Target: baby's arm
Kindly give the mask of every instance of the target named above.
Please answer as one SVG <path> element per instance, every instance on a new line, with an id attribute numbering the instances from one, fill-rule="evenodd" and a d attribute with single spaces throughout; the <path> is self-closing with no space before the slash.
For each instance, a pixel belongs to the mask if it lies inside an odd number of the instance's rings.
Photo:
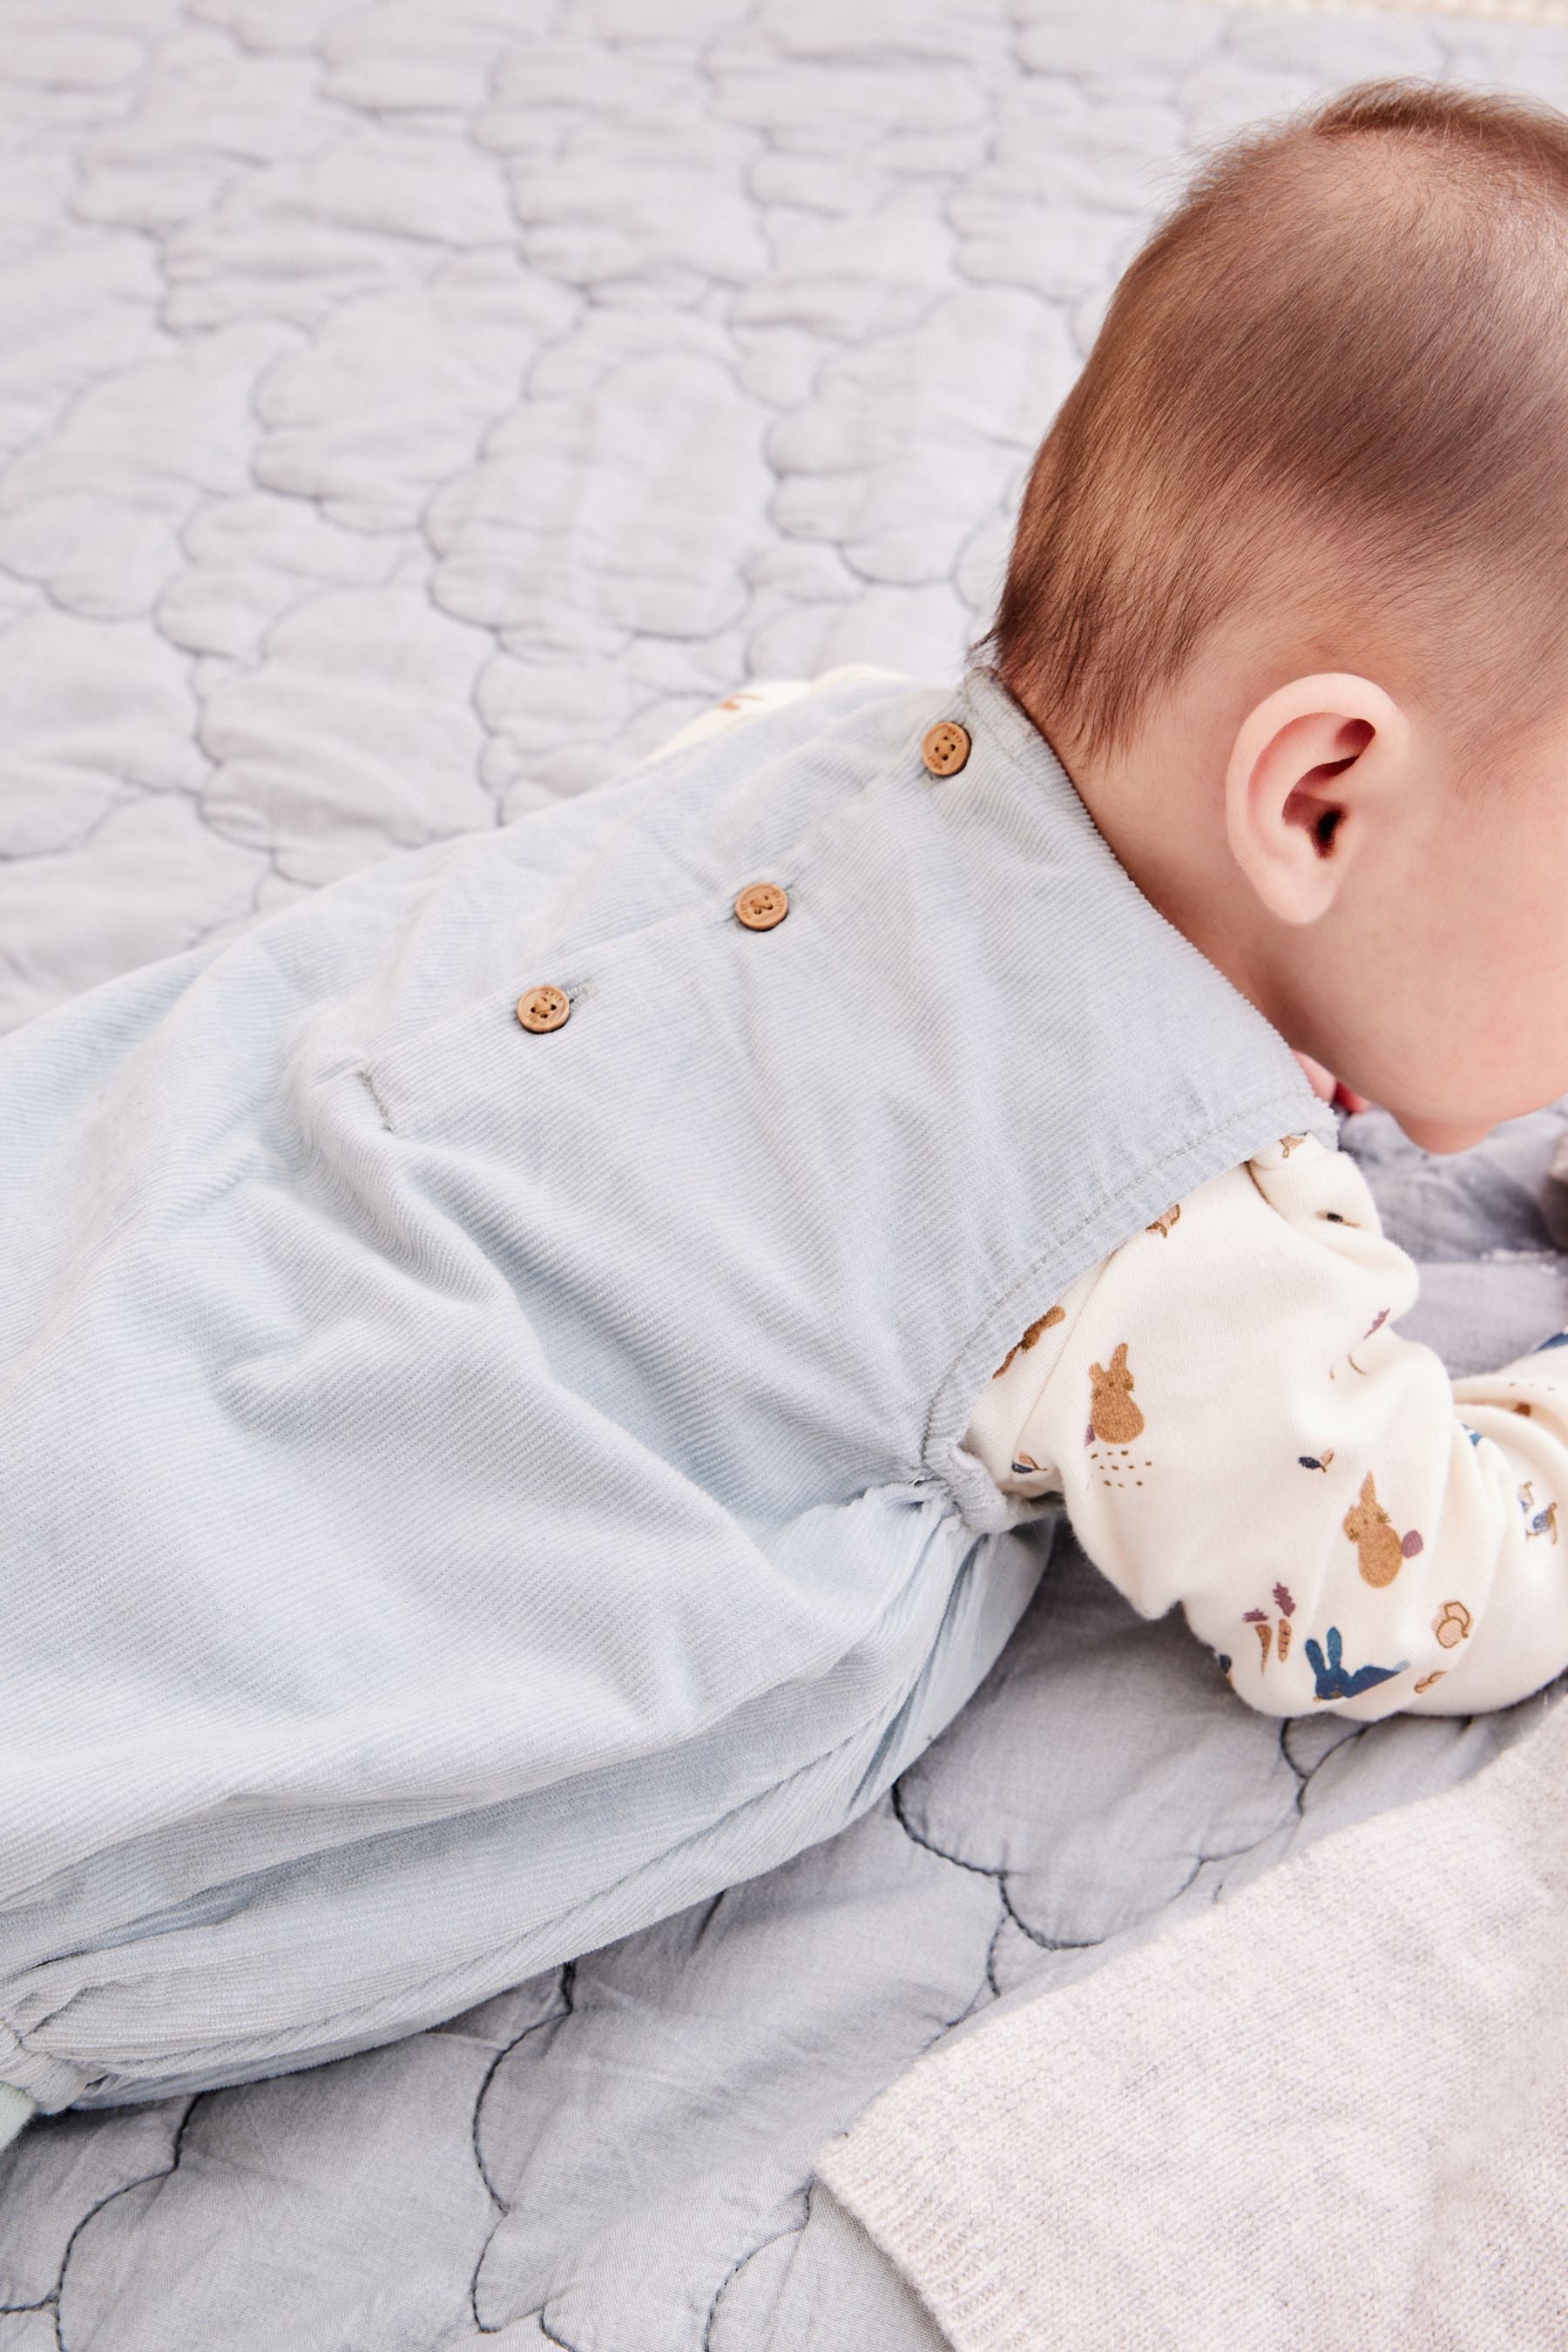
<path id="1" fill-rule="evenodd" d="M 1050 1321 L 1001 1367 L 977 1407 L 967 1441 L 1003 1486 L 1022 1495 L 1062 1494 L 1084 1549 L 1143 1614 L 1158 1617 L 1179 1601 L 1194 1633 L 1220 1655 L 1239 1695 L 1268 1713 L 1467 1713 L 1502 1706 L 1539 1688 L 1568 1664 L 1568 1347 L 1552 1344 L 1497 1374 L 1451 1386 L 1438 1358 L 1392 1328 L 1416 1296 L 1415 1265 L 1382 1234 L 1370 1192 L 1353 1161 L 1309 1139 L 1292 1139 L 1210 1182 L 1073 1286 Z"/>

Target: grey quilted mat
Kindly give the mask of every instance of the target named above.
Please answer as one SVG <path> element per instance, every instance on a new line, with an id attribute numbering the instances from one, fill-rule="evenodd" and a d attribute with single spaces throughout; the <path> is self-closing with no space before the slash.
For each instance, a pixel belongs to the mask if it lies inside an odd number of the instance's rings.
<path id="1" fill-rule="evenodd" d="M 1417 69 L 1568 94 L 1568 37 L 1413 16 L 1235 11 L 1160 0 L 5 0 L 0 36 L 0 1027 L 117 971 L 244 924 L 370 856 L 505 819 L 606 776 L 742 679 L 866 659 L 940 679 L 987 615 L 1023 466 L 1094 328 L 1109 286 L 1195 141 L 1358 74 Z M 494 2339 L 532 2352 L 931 2352 L 931 2330 L 845 2216 L 810 2185 L 812 2152 L 926 2046 L 1006 1998 L 1071 1978 L 1258 1873 L 1305 1838 L 1460 1778 L 1533 1718 L 1277 1726 L 1241 1708 L 1179 1625 L 1142 1625 L 1062 1541 L 1027 1618 L 981 1695 L 876 1812 L 785 1869 L 406 2042 L 304 2074 L 147 2107 L 50 2119 L 0 2159 L 0 2352 L 431 2352 Z M 1465 1369 L 1500 1360 L 1568 1316 L 1537 1205 L 1554 1114 L 1455 1164 L 1423 1163 L 1371 1118 L 1356 1135 L 1394 1228 L 1429 1267 L 1416 1328 Z"/>

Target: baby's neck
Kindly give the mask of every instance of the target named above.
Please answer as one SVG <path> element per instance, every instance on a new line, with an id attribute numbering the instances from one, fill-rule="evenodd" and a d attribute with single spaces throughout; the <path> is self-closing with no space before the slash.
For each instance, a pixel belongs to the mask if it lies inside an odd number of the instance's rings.
<path id="1" fill-rule="evenodd" d="M 1144 727 L 1132 746 L 1095 760 L 1069 749 L 1062 762 L 1101 835 L 1146 898 L 1268 1019 L 1288 1034 L 1291 1016 L 1288 996 L 1250 919 L 1253 909 L 1229 847 L 1224 823 L 1224 761 L 1228 743 L 1222 720 L 1205 728 L 1195 713 L 1184 712 L 1163 726 Z"/>

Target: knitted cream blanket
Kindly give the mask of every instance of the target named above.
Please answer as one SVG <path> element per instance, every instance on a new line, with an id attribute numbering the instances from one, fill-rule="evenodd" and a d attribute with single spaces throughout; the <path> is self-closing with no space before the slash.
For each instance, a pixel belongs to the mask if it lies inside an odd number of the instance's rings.
<path id="1" fill-rule="evenodd" d="M 1070 1988 L 1010 2007 L 914 2066 L 820 2156 L 819 2172 L 904 2274 L 959 2352 L 1563 2352 L 1568 2329 L 1568 1710 L 1563 1706 L 1465 1785 L 1329 1837 L 1220 1906 Z"/>

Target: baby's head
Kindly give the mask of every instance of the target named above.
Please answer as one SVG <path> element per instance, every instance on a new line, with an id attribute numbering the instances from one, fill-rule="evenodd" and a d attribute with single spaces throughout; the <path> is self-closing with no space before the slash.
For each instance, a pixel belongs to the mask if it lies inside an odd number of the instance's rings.
<path id="1" fill-rule="evenodd" d="M 1254 135 L 1219 154 L 1125 273 L 1085 370 L 1038 453 L 987 658 L 1062 758 L 1100 827 L 1145 892 L 1303 1050 L 1394 1113 L 1418 1142 L 1450 1150 L 1568 1090 L 1568 120 L 1545 107 L 1408 83 L 1358 88 L 1305 119 Z"/>

